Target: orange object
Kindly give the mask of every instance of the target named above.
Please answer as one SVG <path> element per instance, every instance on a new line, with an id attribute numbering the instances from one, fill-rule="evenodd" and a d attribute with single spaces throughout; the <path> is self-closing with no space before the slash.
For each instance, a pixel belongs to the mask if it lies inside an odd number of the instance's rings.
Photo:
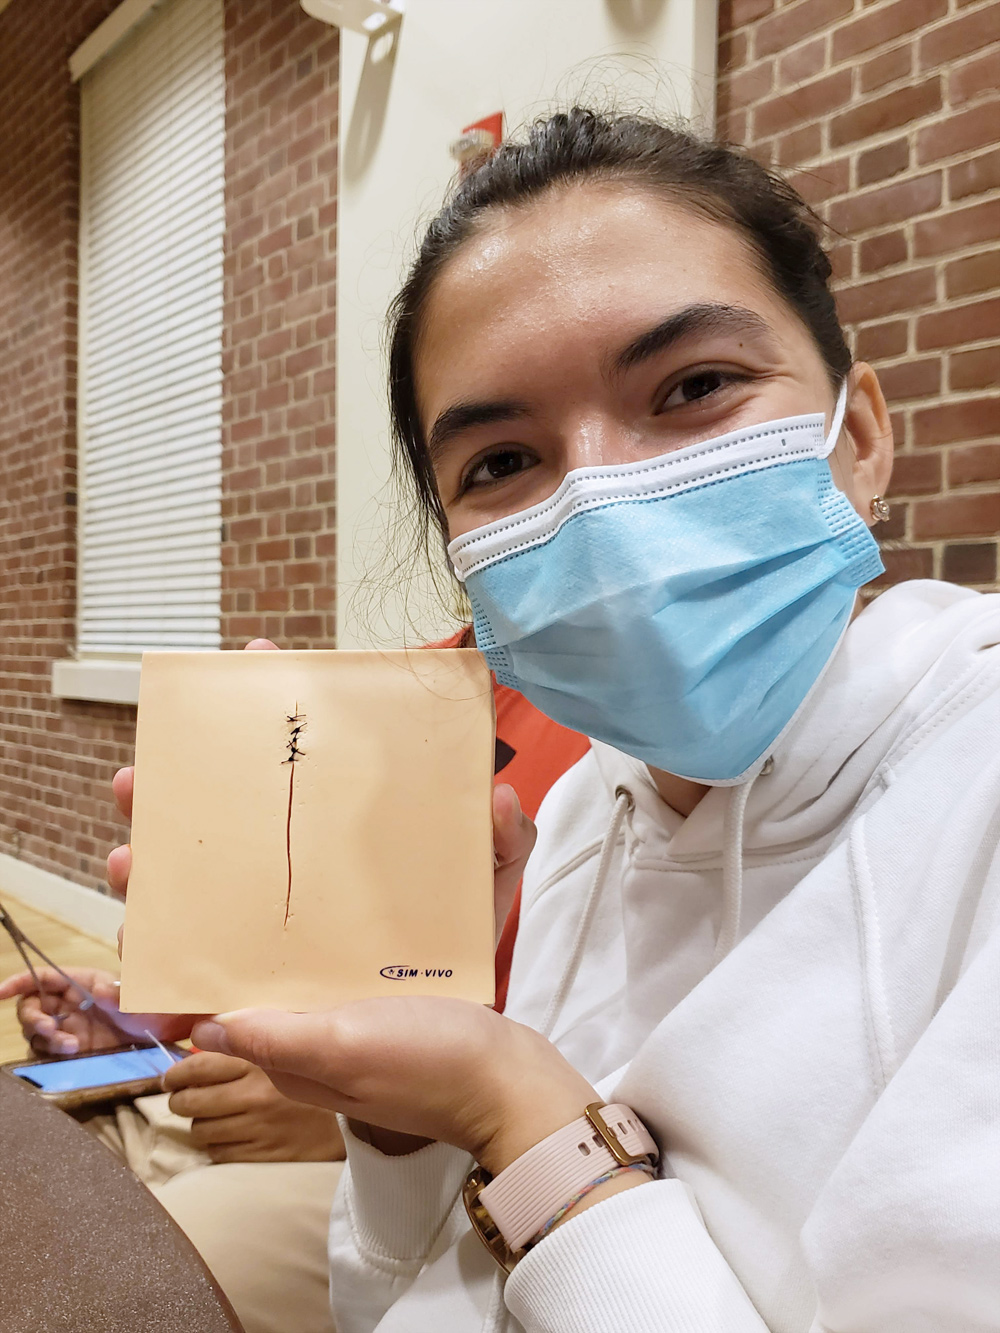
<path id="1" fill-rule="evenodd" d="M 523 811 L 534 820 L 544 797 L 555 782 L 587 752 L 590 744 L 588 739 L 559 725 L 540 712 L 518 692 L 499 684 L 493 679 L 498 751 L 505 756 L 505 746 L 514 753 L 495 775 L 495 781 L 509 783 L 516 791 Z M 506 999 L 512 955 L 519 920 L 520 890 L 519 885 L 496 950 L 496 1009 L 502 1012 Z M 471 629 L 467 628 L 434 647 L 453 648 L 469 646 L 473 642 Z"/>

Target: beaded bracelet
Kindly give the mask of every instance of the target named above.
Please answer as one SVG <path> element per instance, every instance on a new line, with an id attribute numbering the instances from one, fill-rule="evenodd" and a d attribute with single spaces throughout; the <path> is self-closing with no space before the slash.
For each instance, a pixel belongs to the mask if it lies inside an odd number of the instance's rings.
<path id="1" fill-rule="evenodd" d="M 654 1174 L 654 1168 L 649 1162 L 638 1162 L 627 1165 L 618 1165 L 596 1178 L 560 1207 L 557 1211 L 525 1246 L 526 1250 L 531 1248 L 547 1235 L 578 1203 L 597 1187 L 627 1172 L 639 1171 L 652 1178 Z"/>

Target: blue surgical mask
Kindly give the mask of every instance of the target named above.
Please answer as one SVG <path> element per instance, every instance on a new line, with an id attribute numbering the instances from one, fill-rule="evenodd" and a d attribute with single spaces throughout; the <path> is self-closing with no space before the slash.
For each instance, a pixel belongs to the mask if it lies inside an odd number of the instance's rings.
<path id="1" fill-rule="evenodd" d="M 475 638 L 500 683 L 518 690 L 551 719 L 668 772 L 716 786 L 741 782 L 758 770 L 823 673 L 849 623 L 857 590 L 883 570 L 876 543 L 856 511 L 834 484 L 827 459 L 838 437 L 847 397 L 842 387 L 829 433 L 822 414 L 786 418 L 740 430 L 641 462 L 571 470 L 548 500 L 458 537 L 447 550 L 473 606 Z"/>

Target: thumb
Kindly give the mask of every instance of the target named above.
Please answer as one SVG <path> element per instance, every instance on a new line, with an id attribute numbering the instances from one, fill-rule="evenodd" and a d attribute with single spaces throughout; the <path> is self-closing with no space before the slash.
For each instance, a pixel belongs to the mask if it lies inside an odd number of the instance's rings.
<path id="1" fill-rule="evenodd" d="M 279 651 L 278 646 L 268 639 L 260 638 L 248 642 L 245 646 L 245 651 Z"/>
<path id="2" fill-rule="evenodd" d="M 265 1070 L 291 1071 L 304 1066 L 314 1068 L 327 1036 L 327 1015 L 320 1013 L 298 1014 L 268 1009 L 243 1009 L 217 1015 L 197 1022 L 192 1032 L 192 1042 L 203 1050 L 242 1058 Z"/>

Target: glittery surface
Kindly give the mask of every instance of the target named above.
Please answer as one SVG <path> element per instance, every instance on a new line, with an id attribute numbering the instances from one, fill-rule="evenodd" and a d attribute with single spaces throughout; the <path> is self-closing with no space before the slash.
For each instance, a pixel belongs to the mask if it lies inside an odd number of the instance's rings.
<path id="1" fill-rule="evenodd" d="M 193 1247 L 148 1191 L 109 1150 L 63 1112 L 6 1076 L 0 1078 L 0 1333 L 240 1333 L 240 1325 Z"/>

